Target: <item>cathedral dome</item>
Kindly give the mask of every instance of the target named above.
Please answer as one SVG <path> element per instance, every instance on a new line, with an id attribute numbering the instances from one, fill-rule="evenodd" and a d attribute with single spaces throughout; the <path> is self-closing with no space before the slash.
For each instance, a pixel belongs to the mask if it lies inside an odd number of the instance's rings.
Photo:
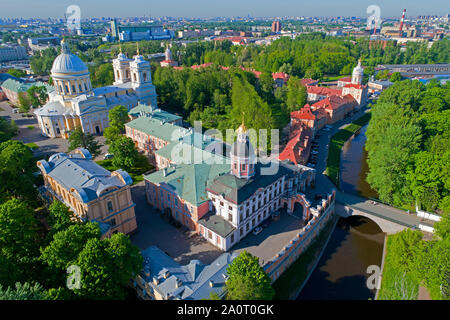
<path id="1" fill-rule="evenodd" d="M 88 69 L 85 63 L 77 56 L 71 53 L 69 48 L 68 48 L 67 44 L 62 41 L 60 46 L 62 47 L 61 54 L 57 56 L 53 63 L 51 71 L 53 73 L 57 73 L 70 74 L 77 73 L 88 72 Z"/>

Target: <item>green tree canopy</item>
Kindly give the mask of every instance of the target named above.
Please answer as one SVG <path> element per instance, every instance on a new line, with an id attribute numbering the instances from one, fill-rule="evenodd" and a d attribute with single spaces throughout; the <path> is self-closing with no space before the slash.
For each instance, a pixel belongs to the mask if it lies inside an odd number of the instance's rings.
<path id="1" fill-rule="evenodd" d="M 32 202 L 36 202 L 36 191 L 34 187 L 34 178 L 33 173 L 37 170 L 31 150 L 21 142 L 16 140 L 11 140 L 0 143 L 0 181 L 3 181 L 0 185 L 0 201 L 8 198 L 12 196 L 22 198 Z"/>
<path id="2" fill-rule="evenodd" d="M 274 294 L 274 290 L 271 285 L 271 278 L 265 273 L 263 269 L 259 264 L 259 259 L 246 251 L 243 251 L 232 261 L 227 270 L 229 277 L 226 282 L 227 295 L 227 299 L 234 300 L 271 300 Z"/>
<path id="3" fill-rule="evenodd" d="M 91 154 L 94 158 L 101 153 L 101 145 L 95 140 L 95 136 L 89 133 L 84 133 L 81 127 L 77 127 L 71 132 L 68 140 L 69 142 L 69 151 L 75 150 L 80 147 L 87 149 Z"/>
<path id="4" fill-rule="evenodd" d="M 76 265 L 80 266 L 81 274 L 81 289 L 75 289 L 76 294 L 88 299 L 123 299 L 126 295 L 124 288 L 130 280 L 138 274 L 142 268 L 143 259 L 139 252 L 138 248 L 132 245 L 128 237 L 121 233 L 117 233 L 106 239 L 102 240 L 95 238 L 89 239 L 84 248 L 80 253 Z"/>
<path id="5" fill-rule="evenodd" d="M 112 163 L 115 167 L 124 169 L 126 170 L 132 168 L 136 163 L 139 154 L 136 148 L 132 139 L 128 137 L 123 136 L 118 138 L 112 142 L 109 148 L 109 152 L 113 154 L 114 156 L 112 160 Z"/>
<path id="6" fill-rule="evenodd" d="M 109 118 L 110 126 L 113 127 L 117 128 L 121 131 L 119 132 L 124 132 L 124 125 L 129 119 L 128 115 L 128 111 L 126 107 L 121 105 L 119 105 L 112 108 L 109 112 Z"/>

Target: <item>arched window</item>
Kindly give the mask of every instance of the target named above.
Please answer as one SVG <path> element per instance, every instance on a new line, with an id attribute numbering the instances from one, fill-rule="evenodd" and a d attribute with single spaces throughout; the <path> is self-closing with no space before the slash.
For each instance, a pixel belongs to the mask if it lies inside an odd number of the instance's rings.
<path id="1" fill-rule="evenodd" d="M 147 81 L 147 74 L 145 73 L 143 73 L 143 77 L 144 81 Z"/>
<path id="2" fill-rule="evenodd" d="M 137 73 L 133 73 L 133 81 L 137 82 L 135 81 L 137 81 L 136 74 Z"/>
<path id="3" fill-rule="evenodd" d="M 118 69 L 116 73 L 117 74 L 117 78 L 120 78 L 120 74 Z"/>

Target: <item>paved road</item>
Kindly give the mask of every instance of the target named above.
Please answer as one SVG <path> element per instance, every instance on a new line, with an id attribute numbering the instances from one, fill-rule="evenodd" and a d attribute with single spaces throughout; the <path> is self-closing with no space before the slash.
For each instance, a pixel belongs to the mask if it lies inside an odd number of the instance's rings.
<path id="1" fill-rule="evenodd" d="M 316 139 L 318 140 L 319 151 L 317 163 L 315 168 L 317 172 L 316 175 L 316 188 L 308 190 L 307 195 L 309 199 L 314 199 L 314 194 L 325 194 L 330 193 L 333 188 L 337 190 L 336 200 L 341 203 L 379 216 L 384 217 L 388 220 L 394 220 L 406 226 L 417 226 L 421 224 L 432 226 L 434 222 L 427 220 L 424 221 L 415 214 L 408 214 L 402 210 L 378 203 L 375 206 L 372 201 L 359 196 L 338 191 L 335 185 L 330 180 L 325 174 L 329 143 L 332 136 L 338 131 L 350 123 L 361 117 L 367 110 L 367 108 L 363 108 L 351 117 L 340 121 L 334 125 L 332 129 L 328 132 L 321 130 L 319 132 L 320 138 Z"/>

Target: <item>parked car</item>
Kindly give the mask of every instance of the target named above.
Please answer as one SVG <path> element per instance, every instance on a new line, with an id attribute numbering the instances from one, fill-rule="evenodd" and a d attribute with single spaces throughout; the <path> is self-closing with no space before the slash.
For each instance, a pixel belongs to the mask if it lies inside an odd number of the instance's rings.
<path id="1" fill-rule="evenodd" d="M 315 166 L 315 164 L 309 163 L 305 166 L 312 168 L 316 167 Z"/>
<path id="2" fill-rule="evenodd" d="M 265 220 L 264 220 L 261 225 L 263 228 L 267 228 L 270 224 L 270 218 L 269 218 Z"/>
<path id="3" fill-rule="evenodd" d="M 13 108 L 12 111 L 13 114 L 15 114 L 19 113 L 19 109 L 17 108 Z"/>
<path id="4" fill-rule="evenodd" d="M 254 235 L 257 235 L 262 232 L 262 227 L 259 227 L 259 226 L 255 228 L 252 232 Z"/>
<path id="5" fill-rule="evenodd" d="M 111 159 L 115 156 L 112 154 L 108 153 L 102 158 L 105 160 Z"/>
<path id="6" fill-rule="evenodd" d="M 322 195 L 320 194 L 316 194 L 314 198 L 315 200 L 319 200 L 322 199 Z"/>

